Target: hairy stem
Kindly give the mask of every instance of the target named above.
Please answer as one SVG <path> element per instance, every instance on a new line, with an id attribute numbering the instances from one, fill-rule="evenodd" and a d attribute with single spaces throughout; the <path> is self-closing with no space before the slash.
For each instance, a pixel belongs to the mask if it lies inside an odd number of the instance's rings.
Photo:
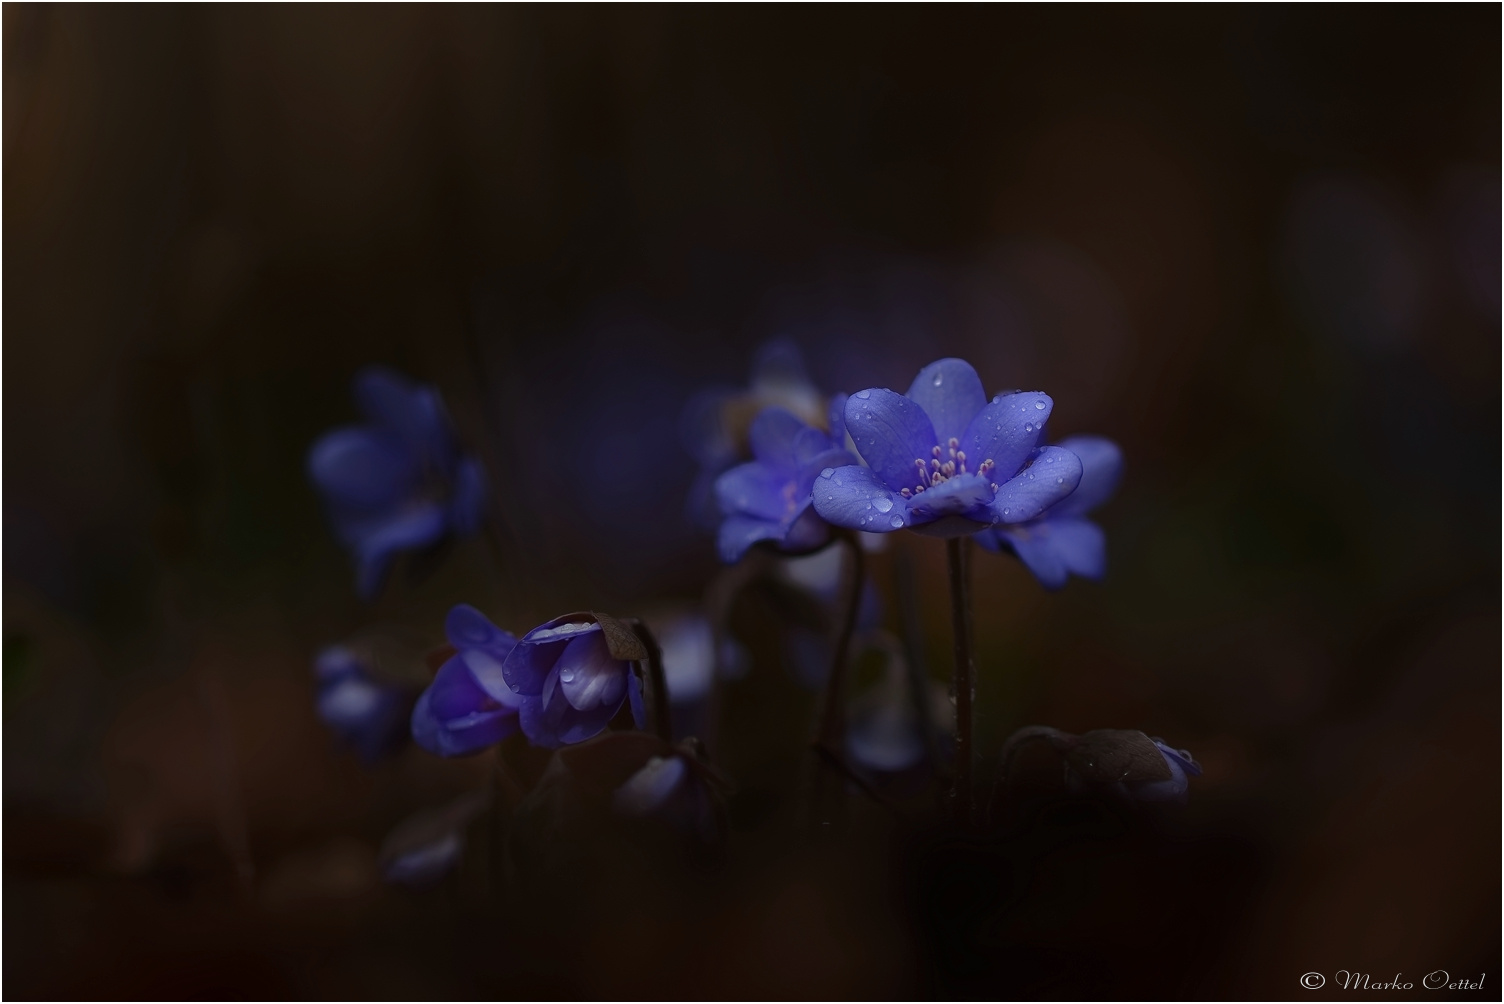
<path id="1" fill-rule="evenodd" d="M 955 821 L 963 827 L 971 827 L 973 812 L 973 703 L 975 674 L 972 632 L 972 614 L 969 577 L 970 537 L 959 537 L 946 540 L 952 607 L 955 664 L 953 680 L 953 698 L 955 703 L 957 744 L 952 796 Z"/>
<path id="2" fill-rule="evenodd" d="M 831 766 L 830 759 L 844 749 L 845 729 L 845 678 L 850 644 L 855 628 L 864 578 L 864 554 L 856 537 L 850 531 L 840 530 L 835 541 L 845 545 L 849 558 L 843 574 L 844 594 L 840 625 L 833 649 L 831 664 L 822 696 L 816 734 L 813 744 L 819 757 L 813 789 L 814 809 L 812 820 L 816 824 L 824 822 L 832 780 L 825 769 Z"/>

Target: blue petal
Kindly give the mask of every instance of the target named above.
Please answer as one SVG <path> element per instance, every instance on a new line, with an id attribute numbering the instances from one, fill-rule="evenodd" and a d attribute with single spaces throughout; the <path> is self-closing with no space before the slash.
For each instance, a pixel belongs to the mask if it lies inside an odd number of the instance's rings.
<path id="1" fill-rule="evenodd" d="M 728 516 L 722 522 L 718 531 L 718 550 L 722 561 L 728 564 L 734 564 L 758 541 L 781 538 L 783 528 L 780 520 L 766 520 L 743 516 Z"/>
<path id="2" fill-rule="evenodd" d="M 888 488 L 873 470 L 858 466 L 847 466 L 835 469 L 828 475 L 823 473 L 815 480 L 813 494 L 815 511 L 826 521 L 837 526 L 877 533 L 884 533 L 903 528 L 910 524 L 909 503 L 902 496 Z"/>
<path id="3" fill-rule="evenodd" d="M 844 453 L 846 451 L 834 449 L 831 438 L 823 431 L 810 426 L 804 426 L 795 438 L 793 444 L 792 456 L 796 469 L 802 470 L 809 466 L 817 459 L 834 452 Z M 815 472 L 831 463 L 823 461 L 815 468 Z M 854 462 L 855 458 L 851 457 L 842 461 L 841 465 Z"/>
<path id="4" fill-rule="evenodd" d="M 413 457 L 396 440 L 364 428 L 348 427 L 333 430 L 322 437 L 311 447 L 308 458 L 309 477 L 334 504 L 367 509 L 378 509 L 392 504 L 406 494 L 417 481 L 418 471 Z"/>
<path id="5" fill-rule="evenodd" d="M 444 664 L 428 689 L 419 698 L 411 715 L 411 729 L 414 740 L 429 752 L 442 756 L 466 755 L 496 744 L 518 728 L 516 708 L 496 706 L 476 683 L 464 663 L 455 657 Z"/>
<path id="6" fill-rule="evenodd" d="M 777 407 L 770 407 L 762 410 L 751 422 L 748 432 L 750 446 L 754 457 L 770 468 L 785 471 L 792 471 L 797 465 L 794 454 L 795 441 L 800 432 L 808 428 L 801 420 L 785 409 Z"/>
<path id="7" fill-rule="evenodd" d="M 961 439 L 969 470 L 976 471 L 986 460 L 992 460 L 995 466 L 990 479 L 1000 484 L 1013 477 L 1027 460 L 1042 436 L 1045 423 L 1052 411 L 1053 401 L 1048 395 L 1037 392 L 1020 392 L 996 397 L 976 414 Z"/>
<path id="8" fill-rule="evenodd" d="M 589 711 L 603 705 L 620 706 L 629 669 L 626 663 L 612 658 L 604 637 L 600 632 L 573 639 L 566 645 L 557 662 L 561 692 L 576 710 Z"/>
<path id="9" fill-rule="evenodd" d="M 1110 440 L 1097 436 L 1077 436 L 1068 438 L 1057 445 L 1077 455 L 1081 460 L 1083 471 L 1077 490 L 1069 497 L 1051 510 L 1050 517 L 1082 515 L 1104 502 L 1114 493 L 1122 472 L 1123 459 L 1121 449 Z"/>
<path id="10" fill-rule="evenodd" d="M 449 611 L 445 621 L 445 634 L 451 644 L 458 648 L 476 647 L 481 648 L 503 648 L 502 658 L 518 643 L 514 635 L 497 627 L 478 609 L 468 604 L 458 604 Z"/>
<path id="11" fill-rule="evenodd" d="M 371 599 L 379 592 L 390 562 L 397 552 L 425 547 L 436 542 L 444 536 L 446 528 L 444 511 L 434 503 L 424 503 L 375 526 L 357 545 L 357 590 L 363 599 Z"/>
<path id="12" fill-rule="evenodd" d="M 415 384 L 394 371 L 378 366 L 364 368 L 355 378 L 355 397 L 361 409 L 373 423 L 393 433 L 422 456 L 446 466 L 455 448 L 441 400 L 433 388 Z"/>
<path id="13" fill-rule="evenodd" d="M 974 418 L 988 402 L 980 379 L 972 366 L 963 360 L 955 358 L 945 358 L 930 364 L 917 375 L 906 396 L 921 406 L 929 417 L 941 446 L 951 438 L 961 438 Z"/>
<path id="14" fill-rule="evenodd" d="M 534 745 L 546 748 L 553 748 L 585 741 L 600 733 L 619 710 L 626 698 L 625 687 L 614 706 L 604 705 L 583 711 L 574 708 L 565 697 L 559 685 L 556 671 L 547 677 L 539 695 L 526 697 L 519 712 L 519 720 L 522 731 Z"/>
<path id="15" fill-rule="evenodd" d="M 1001 486 L 993 502 L 993 509 L 998 521 L 1005 523 L 1019 523 L 1038 517 L 1075 490 L 1080 480 L 1082 469 L 1080 460 L 1072 453 L 1058 447 L 1046 447 L 1034 452 L 1030 465 L 1014 478 Z"/>
<path id="16" fill-rule="evenodd" d="M 315 675 L 321 684 L 332 682 L 344 677 L 363 674 L 363 668 L 356 654 L 344 645 L 333 645 L 322 650 L 316 658 L 315 667 Z"/>
<path id="17" fill-rule="evenodd" d="M 890 390 L 874 388 L 857 392 L 848 399 L 845 410 L 847 428 L 859 452 L 881 481 L 895 490 L 916 485 L 918 481 L 915 459 L 923 460 L 927 465 L 938 442 L 929 418 L 921 407 L 909 399 Z"/>
<path id="18" fill-rule="evenodd" d="M 968 515 L 986 525 L 994 521 L 990 508 L 993 498 L 990 481 L 977 475 L 959 475 L 932 487 L 908 500 L 910 510 L 915 520 L 936 518 L 949 515 Z"/>
<path id="19" fill-rule="evenodd" d="M 795 481 L 797 472 L 792 469 L 778 470 L 757 460 L 731 469 L 716 480 L 716 491 L 718 500 L 725 514 L 750 516 L 768 520 L 781 521 L 791 516 L 801 500 Z"/>
<path id="20" fill-rule="evenodd" d="M 553 671 L 565 645 L 579 635 L 601 631 L 596 622 L 556 618 L 534 629 L 523 636 L 505 659 L 503 669 L 505 681 L 512 690 L 519 694 L 534 695 L 541 693 L 549 674 Z"/>

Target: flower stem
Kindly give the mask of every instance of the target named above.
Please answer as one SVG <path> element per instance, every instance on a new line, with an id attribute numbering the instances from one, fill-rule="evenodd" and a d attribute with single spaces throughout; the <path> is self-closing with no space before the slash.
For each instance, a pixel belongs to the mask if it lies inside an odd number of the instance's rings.
<path id="1" fill-rule="evenodd" d="M 651 723 L 656 734 L 667 743 L 673 743 L 673 737 L 669 698 L 663 666 L 661 648 L 652 633 L 642 621 L 634 618 L 631 622 L 632 629 L 647 651 L 646 677 L 649 692 L 646 697 L 651 709 Z"/>
<path id="2" fill-rule="evenodd" d="M 833 752 L 838 752 L 844 748 L 845 721 L 844 687 L 846 667 L 851 640 L 854 633 L 864 579 L 864 555 L 858 540 L 848 531 L 842 531 L 837 539 L 846 545 L 849 558 L 843 578 L 845 592 L 841 623 L 832 655 L 832 660 L 823 693 L 816 743 Z"/>
<path id="3" fill-rule="evenodd" d="M 816 735 L 812 743 L 817 755 L 813 788 L 813 811 L 811 821 L 815 826 L 826 822 L 829 793 L 833 786 L 839 792 L 839 785 L 832 786 L 827 770 L 832 769 L 832 759 L 839 760 L 844 747 L 845 731 L 845 677 L 851 640 L 854 633 L 864 580 L 864 554 L 858 540 L 850 531 L 839 530 L 834 541 L 844 544 L 850 557 L 843 574 L 844 594 L 840 625 L 833 650 L 831 664 L 822 696 Z"/>
<path id="4" fill-rule="evenodd" d="M 973 787 L 973 700 L 975 683 L 970 586 L 970 537 L 959 537 L 947 539 L 947 552 L 952 603 L 955 666 L 953 681 L 953 697 L 955 702 L 957 746 L 952 795 L 952 805 L 956 822 L 967 829 L 972 825 Z"/>
<path id="5" fill-rule="evenodd" d="M 937 731 L 932 718 L 928 674 L 925 662 L 924 642 L 918 605 L 913 557 L 908 547 L 899 547 L 894 557 L 895 589 L 902 633 L 902 640 L 907 672 L 907 681 L 923 746 L 927 767 L 937 773 L 942 769 Z"/>

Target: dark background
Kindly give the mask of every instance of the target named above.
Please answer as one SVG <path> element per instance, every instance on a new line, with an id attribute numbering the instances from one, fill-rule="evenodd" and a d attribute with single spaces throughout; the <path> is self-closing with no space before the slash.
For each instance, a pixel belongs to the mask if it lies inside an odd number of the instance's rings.
<path id="1" fill-rule="evenodd" d="M 693 917 L 644 902 L 557 933 L 589 959 L 558 968 L 474 932 L 456 883 L 416 896 L 377 883 L 373 850 L 396 819 L 476 783 L 481 761 L 441 762 L 417 750 L 370 770 L 334 744 L 312 713 L 311 654 L 371 622 L 398 624 L 437 642 L 447 606 L 465 599 L 518 632 L 565 609 L 640 610 L 693 601 L 716 567 L 712 546 L 682 516 L 693 465 L 678 439 L 678 409 L 700 385 L 740 385 L 759 342 L 792 336 L 825 390 L 906 385 L 920 365 L 946 354 L 970 358 L 990 390 L 1037 385 L 1055 396 L 1054 436 L 1099 431 L 1124 445 L 1128 475 L 1100 517 L 1109 534 L 1110 578 L 1045 594 L 1014 561 L 977 558 L 981 748 L 1023 725 L 1142 728 L 1193 750 L 1206 768 L 1148 870 L 1041 875 L 1000 936 L 998 952 L 1058 959 L 998 993 L 1292 998 L 1305 971 L 1396 973 L 1496 977 L 1500 967 L 1500 13 L 1497 5 L 1343 7 L 112 7 L 4 5 L 4 990 L 7 997 L 428 997 L 488 995 L 926 996 L 944 992 L 924 925 L 909 907 L 927 872 L 875 860 L 858 897 L 795 851 L 737 859 Z M 462 541 L 439 570 L 364 607 L 302 470 L 320 431 L 354 418 L 348 379 L 366 362 L 385 362 L 441 389 L 464 437 L 486 456 L 509 529 L 499 572 L 479 540 Z M 911 537 L 934 672 L 944 666 L 950 637 L 939 543 Z M 742 765 L 775 799 L 797 760 L 799 737 L 778 735 Z"/>

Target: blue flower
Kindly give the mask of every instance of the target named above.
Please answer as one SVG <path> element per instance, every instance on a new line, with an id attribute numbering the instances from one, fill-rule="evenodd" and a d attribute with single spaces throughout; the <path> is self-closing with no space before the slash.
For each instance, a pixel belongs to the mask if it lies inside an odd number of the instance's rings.
<path id="1" fill-rule="evenodd" d="M 1071 451 L 1052 446 L 1038 447 L 1054 403 L 1039 391 L 1000 394 L 988 402 L 978 375 L 968 363 L 954 358 L 938 360 L 921 370 L 906 395 L 876 388 L 859 391 L 845 402 L 845 425 L 867 466 L 830 467 L 819 474 L 812 500 L 818 515 L 836 526 L 881 533 L 907 528 L 935 536 L 952 537 L 975 533 L 997 523 L 1014 524 L 1036 519 L 1075 490 L 1083 472 L 1081 462 Z"/>
<path id="2" fill-rule="evenodd" d="M 783 551 L 802 553 L 822 546 L 829 540 L 829 527 L 811 507 L 811 488 L 821 470 L 855 463 L 855 458 L 844 449 L 844 395 L 839 395 L 830 403 L 830 433 L 804 423 L 792 413 L 777 407 L 764 409 L 752 422 L 748 434 L 755 459 L 725 472 L 714 482 L 717 498 L 725 517 L 719 529 L 719 553 L 726 563 L 736 563 L 754 543 L 765 541 Z"/>
<path id="3" fill-rule="evenodd" d="M 337 428 L 325 434 L 311 447 L 307 462 L 310 477 L 324 497 L 336 534 L 356 560 L 358 593 L 368 600 L 377 594 L 395 554 L 430 547 L 449 535 L 468 535 L 479 528 L 485 495 L 484 472 L 477 461 L 460 451 L 439 395 L 432 387 L 414 385 L 395 372 L 371 366 L 356 374 L 355 398 L 368 424 Z"/>
<path id="4" fill-rule="evenodd" d="M 530 631 L 520 639 L 500 667 L 506 683 L 521 698 L 519 716 L 522 731 L 533 745 L 551 749 L 582 742 L 599 734 L 629 700 L 637 728 L 644 728 L 645 716 L 640 685 L 629 662 L 613 657 L 601 625 L 593 615 L 580 613 L 556 618 Z"/>
<path id="5" fill-rule="evenodd" d="M 400 749 L 407 739 L 407 717 L 412 706 L 415 688 L 378 679 L 369 672 L 354 651 L 344 646 L 331 646 L 320 653 L 315 664 L 317 683 L 316 709 L 320 718 L 331 730 L 369 762 Z"/>
<path id="6" fill-rule="evenodd" d="M 1105 535 L 1098 525 L 1084 518 L 1085 514 L 1108 499 L 1115 489 L 1122 470 L 1122 453 L 1115 443 L 1095 435 L 1067 438 L 1058 445 L 1081 459 L 1082 475 L 1076 491 L 1052 507 L 1040 518 L 1024 523 L 995 526 L 976 535 L 977 542 L 990 551 L 1009 551 L 1016 555 L 1045 587 L 1056 590 L 1065 584 L 1069 573 L 1100 580 L 1106 569 Z"/>
<path id="7" fill-rule="evenodd" d="M 686 507 L 693 522 L 708 529 L 719 526 L 721 514 L 715 501 L 714 484 L 721 474 L 748 456 L 748 424 L 767 407 L 780 407 L 813 425 L 825 416 L 825 399 L 808 377 L 797 345 L 786 339 L 776 339 L 761 346 L 754 360 L 749 388 L 737 390 L 717 388 L 700 392 L 687 403 L 681 417 L 681 435 L 686 448 L 700 466 Z"/>
<path id="8" fill-rule="evenodd" d="M 513 635 L 494 626 L 479 610 L 464 604 L 452 608 L 446 619 L 446 635 L 456 651 L 439 669 L 430 686 L 421 694 L 411 714 L 411 733 L 416 743 L 433 754 L 449 757 L 472 754 L 500 742 L 519 729 L 519 711 L 525 701 L 506 684 L 502 665 L 518 643 Z"/>

